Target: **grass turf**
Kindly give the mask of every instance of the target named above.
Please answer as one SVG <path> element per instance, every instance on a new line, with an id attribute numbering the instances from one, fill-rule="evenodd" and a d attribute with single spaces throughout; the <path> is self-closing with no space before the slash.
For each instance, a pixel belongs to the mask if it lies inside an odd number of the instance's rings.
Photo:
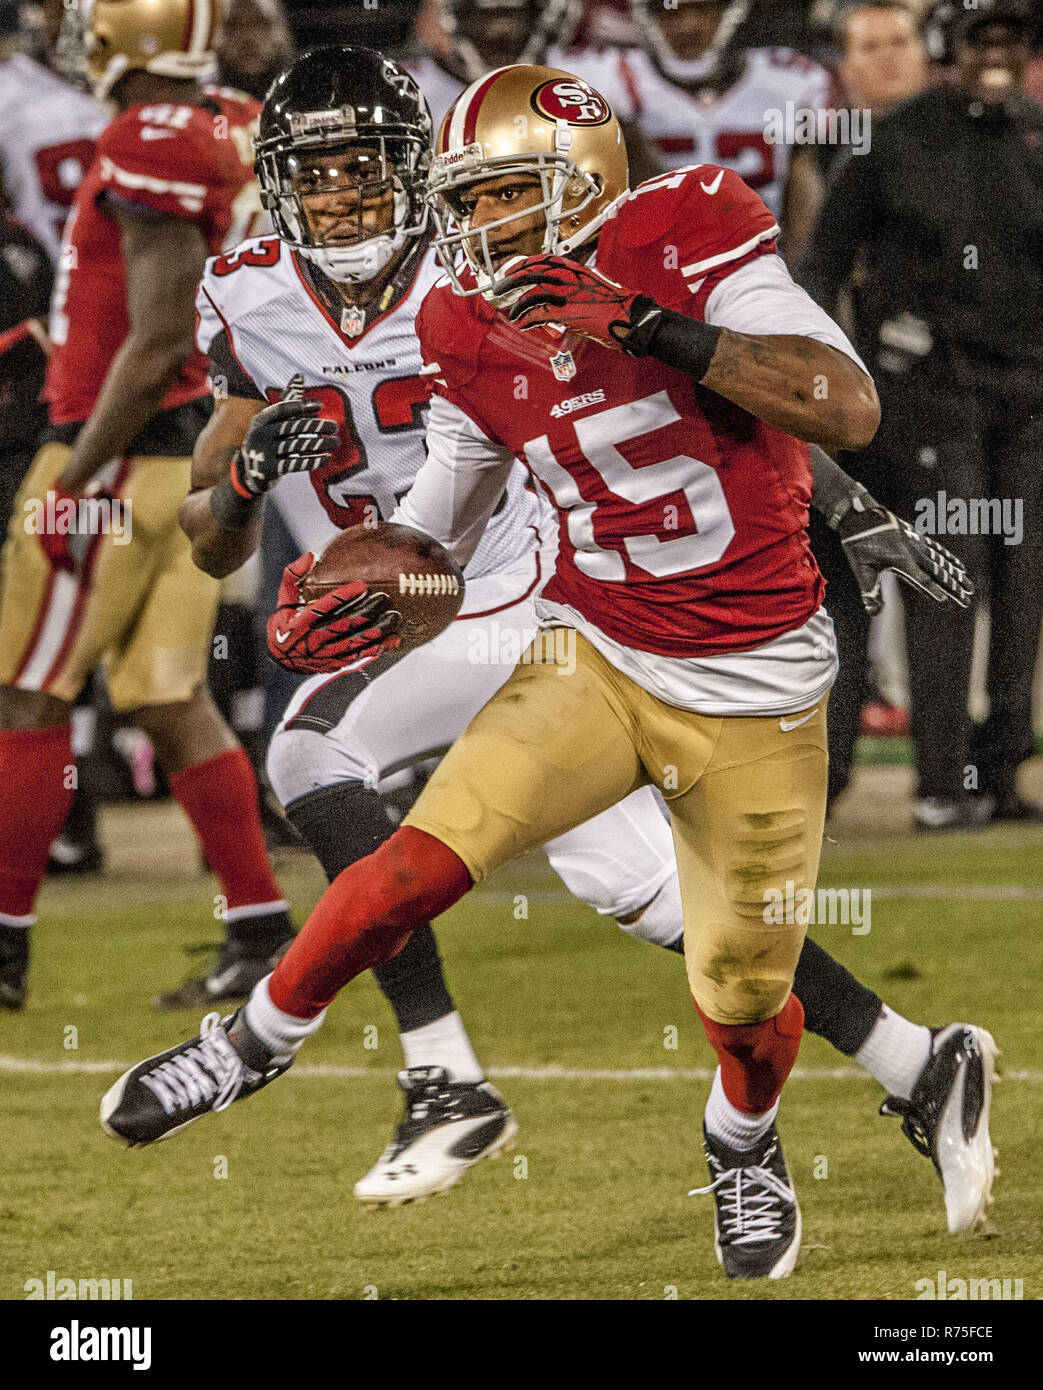
<path id="1" fill-rule="evenodd" d="M 918 1279 L 1021 1278 L 1026 1300 L 1043 1296 L 1043 1203 L 1033 1159 L 1043 1122 L 1038 995 L 1039 846 L 1030 832 L 878 841 L 871 848 L 826 846 L 823 883 L 877 889 L 869 935 L 822 925 L 817 939 L 897 1008 L 924 1023 L 969 1018 L 993 1029 L 1011 1072 L 1034 1072 L 1037 1079 L 1012 1079 L 997 1090 L 993 1129 L 1001 1166 L 989 1234 L 949 1238 L 934 1169 L 901 1138 L 897 1121 L 874 1117 L 882 1090 L 868 1078 L 795 1077 L 786 1088 L 780 1125 L 804 1214 L 803 1254 L 795 1276 L 778 1284 L 730 1285 L 713 1259 L 711 1200 L 685 1196 L 706 1179 L 698 1144 L 706 1081 L 508 1077 L 499 1081 L 520 1122 L 517 1147 L 497 1162 L 480 1164 L 446 1197 L 393 1211 L 361 1211 L 350 1185 L 376 1158 L 399 1111 L 392 1076 L 400 1057 L 389 1010 L 368 977 L 346 990 L 300 1062 L 366 1069 L 358 1078 L 315 1074 L 302 1065 L 260 1096 L 149 1150 L 124 1151 L 101 1134 L 96 1101 L 116 1072 L 52 1069 L 136 1060 L 196 1031 L 196 1015 L 156 1015 L 147 1000 L 185 972 L 184 946 L 207 934 L 213 880 L 169 874 L 48 885 L 36 937 L 32 996 L 24 1015 L 0 1016 L 0 1054 L 44 1066 L 32 1073 L 2 1065 L 5 1182 L 0 1201 L 0 1298 L 22 1298 L 25 1280 L 47 1277 L 132 1279 L 134 1299 L 366 1298 L 679 1299 L 913 1299 Z M 564 896 L 540 859 L 513 866 L 444 919 L 439 935 L 456 998 L 488 1068 L 686 1069 L 712 1066 L 677 957 L 634 942 Z M 317 871 L 299 859 L 283 876 L 301 916 L 320 888 Z M 852 1064 L 809 1035 L 797 1066 L 816 1071 Z M 527 898 L 528 918 L 517 917 L 519 893 Z"/>

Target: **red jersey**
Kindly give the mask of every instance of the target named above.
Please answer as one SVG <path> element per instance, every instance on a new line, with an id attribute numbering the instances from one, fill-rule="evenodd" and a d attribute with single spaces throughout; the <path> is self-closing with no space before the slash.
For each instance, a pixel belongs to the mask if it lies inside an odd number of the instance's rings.
<path id="1" fill-rule="evenodd" d="M 459 298 L 443 280 L 427 296 L 416 322 L 424 358 L 439 367 L 435 390 L 466 413 L 490 439 L 522 457 L 558 512 L 560 544 L 556 571 L 543 590 L 543 599 L 569 605 L 618 643 L 670 657 L 698 657 L 751 649 L 804 625 L 820 606 L 825 586 L 808 546 L 806 529 L 812 482 L 809 448 L 651 357 L 636 359 L 577 335 L 540 328 L 522 334 L 481 297 Z M 603 275 L 672 309 L 702 319 L 710 293 L 725 276 L 774 249 L 778 226 L 760 198 L 733 172 L 706 165 L 650 180 L 629 195 L 601 230 L 595 263 Z"/>
<path id="2" fill-rule="evenodd" d="M 260 110 L 258 102 L 237 92 L 207 90 L 204 106 L 137 105 L 120 114 L 100 135 L 92 164 L 80 187 L 67 224 L 51 310 L 51 336 L 56 345 L 48 367 L 45 391 L 52 425 L 83 421 L 90 415 L 111 364 L 130 327 L 126 302 L 126 282 L 119 225 L 104 209 L 108 198 L 149 211 L 187 219 L 199 225 L 210 255 L 218 254 L 234 222 L 234 203 L 253 181 L 250 129 Z M 160 407 L 171 408 L 207 394 L 207 360 L 196 350 Z"/>

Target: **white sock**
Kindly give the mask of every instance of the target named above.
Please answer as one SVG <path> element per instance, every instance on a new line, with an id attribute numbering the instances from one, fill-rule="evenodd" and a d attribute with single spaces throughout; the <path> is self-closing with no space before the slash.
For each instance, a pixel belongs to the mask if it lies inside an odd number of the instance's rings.
<path id="1" fill-rule="evenodd" d="M 855 1060 L 892 1094 L 908 1099 L 923 1068 L 930 1056 L 932 1043 L 930 1030 L 925 1025 L 916 1025 L 884 1005 L 878 1018 L 865 1042 L 855 1055 Z"/>
<path id="2" fill-rule="evenodd" d="M 715 1074 L 705 1112 L 705 1123 L 708 1134 L 733 1149 L 744 1150 L 754 1149 L 770 1128 L 778 1112 L 779 1100 L 766 1112 L 751 1116 L 737 1109 L 728 1099 L 724 1091 L 721 1070 L 719 1066 Z"/>
<path id="3" fill-rule="evenodd" d="M 436 1066 L 444 1067 L 451 1082 L 481 1082 L 485 1077 L 459 1014 L 456 1010 L 426 1025 L 402 1033 L 400 1037 L 406 1068 Z"/>
<path id="4" fill-rule="evenodd" d="M 268 990 L 269 975 L 261 980 L 255 987 L 245 1007 L 244 1017 L 249 1030 L 280 1059 L 294 1055 L 306 1039 L 320 1028 L 325 1018 L 325 1009 L 314 1019 L 307 1020 L 294 1017 L 278 1009 L 271 1000 Z"/>
<path id="5" fill-rule="evenodd" d="M 0 913 L 0 925 L 20 929 L 27 929 L 35 924 L 36 919 L 34 914 L 23 916 L 17 916 Z"/>
<path id="6" fill-rule="evenodd" d="M 672 872 L 662 887 L 648 903 L 634 920 L 620 923 L 623 929 L 636 939 L 666 947 L 673 945 L 683 934 L 683 919 L 679 883 L 676 873 Z"/>

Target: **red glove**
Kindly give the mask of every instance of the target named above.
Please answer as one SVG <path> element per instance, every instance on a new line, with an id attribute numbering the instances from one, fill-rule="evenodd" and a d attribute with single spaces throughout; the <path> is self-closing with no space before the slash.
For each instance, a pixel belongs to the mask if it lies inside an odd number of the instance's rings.
<path id="1" fill-rule="evenodd" d="M 613 282 L 596 270 L 569 258 L 544 254 L 526 259 L 509 276 L 511 288 L 529 286 L 508 311 L 508 318 L 524 331 L 555 322 L 605 346 L 622 350 L 629 334 L 650 313 L 659 312 L 653 299 L 635 293 Z"/>
<path id="2" fill-rule="evenodd" d="M 399 647 L 402 640 L 394 634 L 401 618 L 383 594 L 370 595 L 363 581 L 349 582 L 310 602 L 305 602 L 300 591 L 301 582 L 314 566 L 314 556 L 310 551 L 285 568 L 280 588 L 277 609 L 267 622 L 267 644 L 273 659 L 284 668 L 300 674 L 332 673 L 347 665 L 364 665 Z"/>
<path id="3" fill-rule="evenodd" d="M 71 504 L 72 523 L 67 531 L 61 531 L 44 529 L 38 533 L 39 542 L 51 566 L 73 574 L 82 567 L 88 549 L 95 533 L 89 530 L 81 534 L 77 532 L 75 522 L 81 499 L 68 493 L 57 480 L 50 489 L 54 496 L 55 517 L 70 510 L 66 503 Z M 112 494 L 101 489 L 91 493 L 90 497 L 99 501 L 108 501 L 111 507 L 114 500 Z"/>

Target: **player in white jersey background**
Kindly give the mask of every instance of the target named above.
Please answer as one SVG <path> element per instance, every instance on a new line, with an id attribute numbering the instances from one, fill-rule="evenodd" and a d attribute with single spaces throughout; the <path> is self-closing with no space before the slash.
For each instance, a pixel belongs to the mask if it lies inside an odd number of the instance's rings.
<path id="1" fill-rule="evenodd" d="M 445 53 L 430 52 L 403 65 L 413 75 L 428 101 L 436 131 L 449 107 L 470 83 L 491 70 L 516 62 L 542 63 L 568 48 L 576 32 L 584 8 L 580 0 L 438 0 L 432 9 L 447 39 Z"/>
<path id="2" fill-rule="evenodd" d="M 62 230 L 76 192 L 92 159 L 95 140 L 109 120 L 95 99 L 71 86 L 56 71 L 15 48 L 0 57 L 0 181 L 14 217 L 30 228 L 56 263 L 60 253 Z M 8 42 L 18 33 L 20 6 L 12 0 L 2 0 L 0 7 L 0 32 Z M 49 0 L 47 11 L 51 54 L 64 11 L 60 0 Z"/>
<path id="3" fill-rule="evenodd" d="M 435 275 L 422 218 L 409 199 L 419 166 L 416 137 L 393 140 L 409 123 L 384 127 L 389 137 L 382 149 L 366 128 L 346 129 L 337 111 L 310 110 L 309 103 L 350 73 L 356 116 L 366 104 L 359 51 L 327 50 L 301 59 L 263 115 L 258 165 L 281 238 L 258 238 L 209 263 L 198 299 L 201 345 L 209 351 L 218 411 L 196 454 L 195 493 L 182 512 L 199 563 L 214 573 L 226 573 L 257 545 L 260 509 L 252 493 L 267 491 L 304 548 L 314 549 L 340 527 L 389 516 L 421 465 L 426 388 L 412 319 Z M 390 657 L 366 670 L 314 676 L 292 700 L 271 747 L 269 766 L 274 787 L 331 878 L 382 842 L 393 828 L 376 792 L 388 772 L 445 749 L 509 674 L 526 634 L 537 626 L 532 601 L 553 560 L 539 546 L 540 510 L 516 474 L 468 570 L 465 611 L 442 637 L 398 661 Z M 403 1200 L 448 1186 L 472 1163 L 504 1142 L 514 1127 L 505 1105 L 487 1084 L 446 985 L 429 928 L 375 974 L 397 1016 L 405 1057 L 406 1119 L 391 1146 L 355 1189 L 362 1201 Z M 678 950 L 682 928 L 669 830 L 649 794 L 641 793 L 547 847 L 550 860 L 572 891 L 639 937 Z M 864 988 L 811 942 L 797 978 L 808 999 L 808 1025 L 848 1051 L 840 1015 L 819 1006 Z M 336 441 L 291 402 L 266 411 L 292 379 L 340 431 Z M 883 1028 L 898 1049 L 928 1033 L 890 1013 Z M 399 71 L 371 54 L 374 88 Z M 253 455 L 253 481 L 243 476 L 242 457 Z"/>
<path id="4" fill-rule="evenodd" d="M 741 48 L 733 38 L 750 7 L 744 0 L 676 0 L 668 7 L 659 0 L 631 0 L 631 14 L 640 45 L 623 49 L 571 53 L 565 65 L 603 93 L 621 120 L 640 129 L 655 161 L 665 170 L 707 163 L 734 170 L 762 198 L 783 229 L 782 249 L 792 263 L 799 255 L 822 204 L 822 181 L 814 145 L 790 145 L 784 140 L 786 110 L 816 112 L 830 108 L 831 77 L 823 67 L 789 48 Z M 781 132 L 776 131 L 771 112 L 780 112 Z"/>
<path id="5" fill-rule="evenodd" d="M 736 39 L 750 6 L 742 0 L 677 0 L 668 7 L 660 0 L 630 0 L 633 45 L 572 49 L 582 7 L 569 0 L 439 0 L 435 9 L 446 35 L 446 53 L 431 53 L 406 64 L 429 100 L 435 125 L 469 82 L 513 61 L 545 63 L 576 73 L 605 95 L 624 129 L 634 185 L 657 172 L 706 163 L 733 169 L 761 196 L 783 229 L 783 250 L 792 263 L 799 255 L 822 204 L 822 181 L 815 147 L 776 142 L 768 112 L 781 112 L 784 136 L 786 108 L 816 112 L 830 108 L 831 76 L 819 63 L 783 47 L 743 49 Z"/>
<path id="6" fill-rule="evenodd" d="M 60 58 L 60 33 L 77 19 L 59 0 L 47 0 L 43 8 L 45 50 L 36 58 L 25 52 L 24 7 L 15 0 L 0 0 L 0 197 L 14 221 L 27 228 L 57 269 L 64 225 L 79 186 L 92 160 L 95 140 L 109 120 L 99 103 L 65 79 Z M 96 789 L 85 761 L 94 750 L 96 714 L 89 689 L 83 692 L 73 714 L 73 749 L 78 765 L 78 784 L 62 833 L 52 844 L 48 872 L 92 872 L 102 867 L 102 852 L 98 843 Z M 29 417 L 5 413 L 8 441 L 3 451 L 4 478 L 0 490 L 0 508 L 5 526 L 14 495 L 37 447 Z M 41 352 L 48 352 L 45 315 L 39 319 L 37 338 Z M 32 369 L 42 369 L 43 354 Z"/>
<path id="7" fill-rule="evenodd" d="M 433 9 L 446 39 L 444 51 L 430 51 L 403 64 L 414 77 L 429 103 L 435 130 L 454 101 L 472 81 L 500 67 L 516 63 L 547 64 L 585 75 L 577 65 L 578 55 L 569 51 L 580 25 L 584 7 L 580 0 L 436 0 Z M 636 184 L 665 168 L 645 140 L 638 123 L 624 114 L 620 119 L 628 151 L 632 180 Z M 600 67 L 601 52 L 591 52 L 589 60 Z"/>

